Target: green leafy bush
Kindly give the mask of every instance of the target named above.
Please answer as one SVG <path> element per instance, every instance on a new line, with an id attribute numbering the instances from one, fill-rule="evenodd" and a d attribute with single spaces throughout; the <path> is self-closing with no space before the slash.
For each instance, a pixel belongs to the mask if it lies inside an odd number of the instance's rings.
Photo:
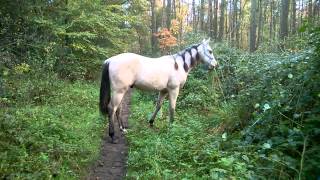
<path id="1" fill-rule="evenodd" d="M 54 76 L 48 77 L 44 77 L 39 74 L 28 74 L 28 76 L 19 74 L 13 75 L 9 79 L 5 79 L 6 85 L 4 88 L 5 92 L 5 96 L 0 98 L 0 175 L 0 179 L 48 179 L 52 178 L 67 179 L 77 179 L 85 175 L 88 166 L 98 155 L 100 144 L 105 122 L 99 116 L 97 105 L 97 85 L 80 82 L 71 83 L 59 80 Z"/>
<path id="2" fill-rule="evenodd" d="M 155 179 L 164 177 L 170 179 L 196 179 L 200 178 L 209 179 L 230 179 L 234 178 L 253 179 L 298 179 L 317 178 L 319 174 L 320 150 L 319 140 L 320 120 L 319 97 L 320 88 L 318 39 L 319 29 L 315 28 L 311 32 L 311 39 L 307 41 L 310 45 L 306 49 L 274 53 L 264 51 L 251 54 L 229 47 L 224 44 L 214 44 L 214 53 L 220 64 L 220 68 L 213 72 L 209 73 L 201 67 L 196 68 L 190 75 L 178 99 L 176 121 L 172 126 L 168 126 L 168 113 L 161 113 L 155 123 L 156 129 L 147 128 L 147 120 L 154 108 L 148 95 L 136 93 L 134 97 L 132 114 L 130 121 L 132 128 L 128 136 L 130 144 L 128 178 L 138 178 Z"/>

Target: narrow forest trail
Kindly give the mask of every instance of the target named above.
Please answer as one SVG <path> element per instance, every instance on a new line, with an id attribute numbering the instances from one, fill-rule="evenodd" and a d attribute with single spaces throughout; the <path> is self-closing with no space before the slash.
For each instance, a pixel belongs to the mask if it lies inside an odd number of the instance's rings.
<path id="1" fill-rule="evenodd" d="M 127 163 L 128 147 L 125 136 L 123 134 L 119 129 L 118 123 L 116 120 L 115 125 L 115 131 L 117 143 L 115 144 L 111 143 L 108 133 L 108 130 L 105 131 L 105 135 L 102 142 L 102 148 L 100 152 L 100 156 L 96 163 L 91 167 L 89 175 L 87 179 L 90 180 L 113 180 L 124 179 L 125 174 L 126 176 Z M 128 128 L 128 118 L 129 116 L 131 91 L 130 89 L 125 96 L 122 105 L 122 113 L 124 126 Z"/>

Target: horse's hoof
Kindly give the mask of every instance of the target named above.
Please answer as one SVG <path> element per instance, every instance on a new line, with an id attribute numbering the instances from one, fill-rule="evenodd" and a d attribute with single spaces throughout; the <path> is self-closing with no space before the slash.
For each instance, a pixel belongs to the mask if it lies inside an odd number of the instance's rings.
<path id="1" fill-rule="evenodd" d="M 128 132 L 125 128 L 120 128 L 120 131 L 124 132 L 122 133 L 125 134 Z"/>
<path id="2" fill-rule="evenodd" d="M 111 143 L 113 144 L 117 144 L 117 141 L 115 137 L 111 137 Z"/>

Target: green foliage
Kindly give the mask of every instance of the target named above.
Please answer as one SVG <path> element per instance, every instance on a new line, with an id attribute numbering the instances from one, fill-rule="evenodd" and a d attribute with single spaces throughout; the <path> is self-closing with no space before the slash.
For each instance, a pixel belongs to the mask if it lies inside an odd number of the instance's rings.
<path id="1" fill-rule="evenodd" d="M 71 84 L 57 79 L 52 76 L 48 78 L 31 75 L 27 78 L 19 74 L 15 76 L 11 76 L 10 80 L 5 79 L 5 96 L 0 97 L 0 179 L 48 179 L 52 178 L 67 179 L 77 179 L 85 174 L 87 167 L 96 157 L 98 153 L 105 122 L 100 118 L 97 109 L 97 85 L 78 82 Z"/>
<path id="2" fill-rule="evenodd" d="M 0 23 L 1 25 L 0 38 L 3 43 L 0 48 L 0 57 L 6 61 L 0 61 L 0 74 L 4 71 L 3 66 L 10 69 L 18 64 L 27 63 L 34 69 L 41 69 L 45 71 L 54 71 L 59 73 L 60 77 L 74 80 L 77 79 L 95 79 L 100 69 L 101 63 L 106 58 L 129 49 L 128 44 L 136 39 L 134 26 L 138 23 L 138 13 L 127 9 L 121 4 L 104 3 L 96 0 L 74 1 L 53 1 L 47 2 L 35 1 L 25 2 L 8 1 L 2 4 L 0 11 L 1 18 Z"/>
<path id="3" fill-rule="evenodd" d="M 133 98 L 132 116 L 130 119 L 131 128 L 127 136 L 129 140 L 129 158 L 128 163 L 129 167 L 127 177 L 130 179 L 159 179 L 163 178 L 170 179 L 195 179 L 202 178 L 207 179 L 230 178 L 242 177 L 244 179 L 250 178 L 253 174 L 251 162 L 248 158 L 245 152 L 235 150 L 225 151 L 221 151 L 221 147 L 224 143 L 225 139 L 219 135 L 212 133 L 214 130 L 211 125 L 210 115 L 200 113 L 185 107 L 179 107 L 176 118 L 176 122 L 172 126 L 168 126 L 168 121 L 167 114 L 160 113 L 160 117 L 155 120 L 155 129 L 149 128 L 146 119 L 154 108 L 150 100 L 146 101 L 146 96 L 136 92 Z M 243 160 L 245 157 L 247 161 Z"/>
<path id="4" fill-rule="evenodd" d="M 134 179 L 138 178 L 153 179 L 165 178 L 170 179 L 231 179 L 235 178 L 252 179 L 302 179 L 315 178 L 319 177 L 320 147 L 319 141 L 320 123 L 319 95 L 320 89 L 318 38 L 320 29 L 314 28 L 311 32 L 310 39 L 302 40 L 310 45 L 299 51 L 291 49 L 281 53 L 272 53 L 258 50 L 254 55 L 220 44 L 213 45 L 215 55 L 221 66 L 214 72 L 209 73 L 202 67 L 198 67 L 190 74 L 187 82 L 178 99 L 176 121 L 172 126 L 168 126 L 168 116 L 166 104 L 155 122 L 156 129 L 149 129 L 147 120 L 154 108 L 151 102 L 154 98 L 138 93 L 134 96 L 132 115 L 130 121 L 132 128 L 128 136 L 130 145 L 128 177 Z"/>

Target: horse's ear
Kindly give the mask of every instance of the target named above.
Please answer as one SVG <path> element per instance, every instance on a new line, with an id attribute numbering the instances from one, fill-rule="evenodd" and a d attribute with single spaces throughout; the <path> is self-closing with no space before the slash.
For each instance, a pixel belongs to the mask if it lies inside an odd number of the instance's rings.
<path id="1" fill-rule="evenodd" d="M 209 44 L 210 41 L 210 37 L 208 40 L 204 39 L 203 39 L 202 43 L 205 44 Z"/>

